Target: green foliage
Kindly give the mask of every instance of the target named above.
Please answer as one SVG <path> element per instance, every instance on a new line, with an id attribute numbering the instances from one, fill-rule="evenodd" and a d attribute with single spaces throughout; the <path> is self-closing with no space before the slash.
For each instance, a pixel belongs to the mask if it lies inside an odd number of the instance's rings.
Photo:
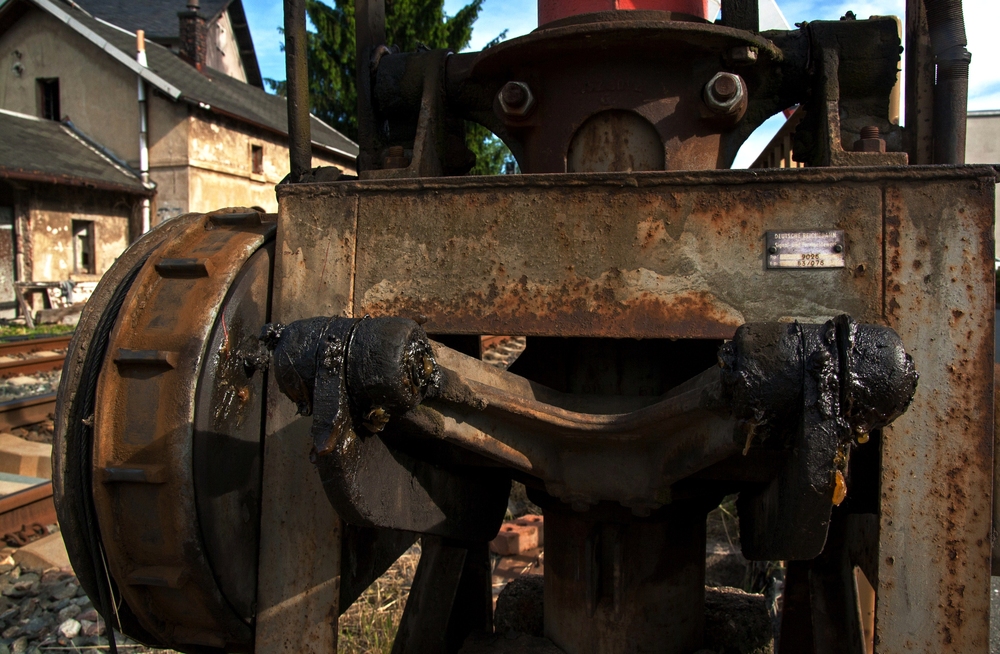
<path id="1" fill-rule="evenodd" d="M 38 337 L 54 336 L 67 333 L 71 333 L 75 330 L 75 326 L 69 325 L 40 325 L 30 329 L 23 325 L 9 324 L 0 325 L 0 338 L 27 336 Z"/>
<path id="2" fill-rule="evenodd" d="M 307 0 L 306 11 L 315 31 L 309 31 L 308 56 L 311 107 L 314 114 L 351 139 L 357 140 L 357 93 L 355 81 L 355 20 L 353 0 L 335 0 L 332 6 L 318 0 Z M 385 0 L 387 45 L 397 47 L 403 52 L 415 50 L 419 47 L 459 51 L 467 46 L 484 0 L 473 0 L 452 17 L 444 15 L 444 0 Z M 500 174 L 505 163 L 512 158 L 505 145 L 482 126 L 468 123 L 467 146 L 478 158 L 472 174 Z M 286 83 L 268 79 L 268 83 L 275 92 L 284 96 Z M 505 31 L 494 42 L 506 37 Z"/>
<path id="3" fill-rule="evenodd" d="M 476 156 L 476 162 L 469 174 L 476 175 L 494 175 L 503 173 L 507 163 L 513 163 L 514 159 L 509 150 L 503 142 L 484 127 L 476 123 L 466 122 L 466 145 Z"/>

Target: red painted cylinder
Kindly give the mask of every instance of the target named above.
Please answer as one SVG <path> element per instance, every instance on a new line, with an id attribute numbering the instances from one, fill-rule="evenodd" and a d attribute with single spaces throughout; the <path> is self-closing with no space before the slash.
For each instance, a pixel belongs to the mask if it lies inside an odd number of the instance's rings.
<path id="1" fill-rule="evenodd" d="M 540 26 L 555 20 L 585 13 L 613 10 L 655 10 L 679 12 L 699 17 L 708 20 L 708 0 L 538 0 L 538 21 Z"/>

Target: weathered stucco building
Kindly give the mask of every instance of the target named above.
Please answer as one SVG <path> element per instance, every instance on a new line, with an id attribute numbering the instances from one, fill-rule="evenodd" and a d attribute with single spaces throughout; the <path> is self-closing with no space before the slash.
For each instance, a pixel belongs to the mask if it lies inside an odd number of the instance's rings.
<path id="1" fill-rule="evenodd" d="M 4 0 L 0 0 L 0 110 L 0 121 L 9 132 L 38 133 L 38 124 L 26 129 L 26 115 L 48 123 L 50 135 L 64 134 L 48 145 L 60 149 L 69 138 L 78 138 L 130 177 L 130 190 L 113 201 L 94 186 L 68 185 L 53 179 L 43 193 L 36 187 L 6 185 L 0 194 L 0 231 L 4 212 L 15 214 L 12 265 L 0 264 L 19 280 L 65 280 L 81 274 L 65 258 L 73 246 L 73 223 L 94 223 L 89 237 L 99 251 L 88 274 L 99 275 L 145 227 L 190 211 L 205 211 L 228 206 L 255 206 L 271 212 L 277 209 L 274 187 L 288 172 L 286 99 L 265 92 L 240 0 Z M 357 145 L 315 117 L 312 122 L 313 166 L 334 166 L 353 174 Z M 134 30 L 149 30 L 149 39 Z"/>
<path id="2" fill-rule="evenodd" d="M 985 111 L 970 111 L 968 117 L 966 146 L 966 162 L 972 164 L 988 164 L 995 165 L 1000 164 L 1000 110 L 989 110 Z M 1000 224 L 995 225 L 997 245 L 997 259 L 1000 260 Z M 1000 195 L 997 197 L 997 211 L 1000 215 Z"/>
<path id="3" fill-rule="evenodd" d="M 0 316 L 11 317 L 15 307 L 14 280 L 96 282 L 126 247 L 136 229 L 142 200 L 153 195 L 137 174 L 90 142 L 70 125 L 0 110 Z"/>
<path id="4" fill-rule="evenodd" d="M 206 61 L 207 21 L 197 10 L 181 11 L 177 23 L 195 23 L 189 31 L 197 33 L 179 55 L 154 42 L 146 41 L 144 66 L 137 58 L 137 35 L 93 16 L 76 7 L 53 0 L 7 0 L 0 8 L 0 52 L 7 60 L 0 70 L 0 108 L 47 118 L 69 117 L 78 129 L 138 170 L 143 171 L 140 119 L 146 114 L 149 177 L 156 186 L 154 222 L 183 213 L 234 205 L 256 205 L 268 210 L 277 209 L 273 188 L 287 173 L 287 119 L 284 99 L 210 67 Z M 356 145 L 319 120 L 313 119 L 314 163 L 353 170 Z M 137 83 L 145 90 L 146 102 L 139 102 Z"/>

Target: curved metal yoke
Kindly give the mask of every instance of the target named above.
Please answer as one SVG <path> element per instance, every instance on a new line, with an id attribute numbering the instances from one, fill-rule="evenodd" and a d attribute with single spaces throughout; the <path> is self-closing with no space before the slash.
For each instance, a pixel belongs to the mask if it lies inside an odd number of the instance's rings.
<path id="1" fill-rule="evenodd" d="M 264 329 L 274 357 L 279 388 L 313 419 L 314 455 L 332 503 L 350 522 L 465 538 L 490 529 L 494 488 L 480 477 L 470 478 L 422 460 L 440 442 L 491 463 L 539 478 L 549 494 L 582 510 L 601 501 L 618 502 L 643 517 L 671 502 L 671 485 L 735 454 L 758 447 L 788 454 L 775 479 L 761 491 L 740 496 L 746 552 L 753 558 L 811 558 L 822 550 L 838 477 L 846 474 L 851 448 L 858 437 L 890 423 L 906 409 L 916 389 L 917 376 L 897 334 L 887 327 L 855 324 L 848 316 L 819 325 L 771 323 L 745 325 L 720 349 L 719 364 L 659 397 L 594 397 L 562 394 L 428 340 L 416 322 L 399 318 L 316 318 Z M 462 486 L 462 493 L 442 492 L 441 483 Z M 796 536 L 776 539 L 790 528 Z M 470 493 L 487 503 L 469 502 Z"/>

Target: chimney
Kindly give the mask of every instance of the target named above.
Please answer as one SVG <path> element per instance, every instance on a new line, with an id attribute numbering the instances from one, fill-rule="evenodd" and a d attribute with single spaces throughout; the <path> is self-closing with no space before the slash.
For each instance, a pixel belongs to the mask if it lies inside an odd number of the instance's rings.
<path id="1" fill-rule="evenodd" d="M 200 0 L 187 0 L 187 10 L 178 13 L 180 24 L 180 53 L 200 70 L 206 62 L 207 42 L 207 27 L 205 18 L 200 12 Z"/>

